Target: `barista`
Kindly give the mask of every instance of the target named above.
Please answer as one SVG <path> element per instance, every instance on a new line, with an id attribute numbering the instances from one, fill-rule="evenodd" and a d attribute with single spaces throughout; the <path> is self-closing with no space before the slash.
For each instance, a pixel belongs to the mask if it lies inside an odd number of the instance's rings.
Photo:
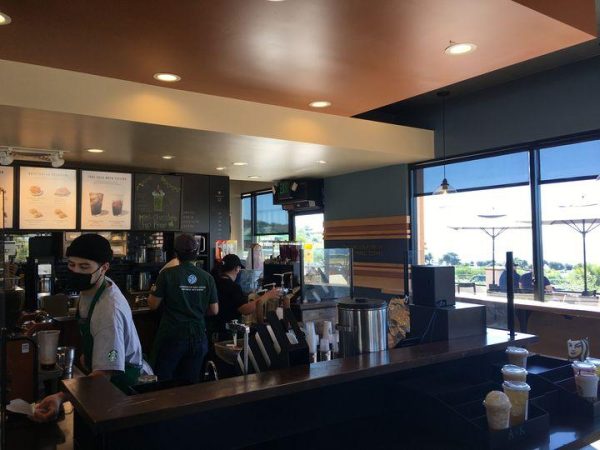
<path id="1" fill-rule="evenodd" d="M 112 257 L 110 242 L 98 234 L 84 234 L 74 240 L 67 250 L 68 264 L 68 288 L 81 292 L 77 312 L 82 339 L 81 358 L 82 368 L 91 376 L 106 377 L 116 386 L 126 392 L 128 387 L 136 384 L 139 375 L 152 372 L 143 362 L 141 346 L 133 320 L 129 304 L 115 283 L 106 276 Z M 56 418 L 62 403 L 67 399 L 66 394 L 61 392 L 47 397 L 36 406 L 33 419 L 40 421 L 48 421 Z"/>
<path id="2" fill-rule="evenodd" d="M 216 283 L 220 305 L 220 313 L 214 318 L 215 326 L 215 330 L 219 335 L 220 341 L 231 337 L 231 332 L 226 330 L 226 323 L 236 320 L 241 320 L 242 315 L 247 315 L 254 314 L 263 302 L 280 297 L 281 293 L 279 289 L 271 289 L 261 296 L 250 299 L 244 295 L 240 286 L 235 282 L 240 272 L 244 267 L 241 262 L 240 258 L 234 254 L 229 254 L 223 257 L 218 275 L 216 277 Z"/>
<path id="3" fill-rule="evenodd" d="M 157 309 L 162 303 L 164 307 L 153 350 L 153 359 L 155 371 L 161 381 L 166 381 L 174 379 L 192 383 L 200 381 L 201 370 L 208 347 L 206 332 L 205 316 L 218 314 L 219 309 L 218 298 L 214 280 L 208 273 L 192 264 L 198 255 L 199 244 L 190 234 L 182 234 L 175 239 L 175 249 L 179 264 L 164 270 L 159 274 L 154 292 L 150 296 L 148 301 L 150 309 Z"/>

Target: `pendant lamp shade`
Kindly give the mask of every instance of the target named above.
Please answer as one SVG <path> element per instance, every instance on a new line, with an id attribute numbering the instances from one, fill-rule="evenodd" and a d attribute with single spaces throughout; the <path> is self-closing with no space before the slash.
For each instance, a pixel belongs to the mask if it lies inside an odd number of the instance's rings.
<path id="1" fill-rule="evenodd" d="M 457 190 L 449 184 L 446 178 L 444 178 L 441 183 L 438 187 L 433 193 L 435 195 L 445 195 L 455 193 L 457 192 Z"/>
<path id="2" fill-rule="evenodd" d="M 455 193 L 458 191 L 448 183 L 446 176 L 446 140 L 445 136 L 446 132 L 445 127 L 445 100 L 449 93 L 448 91 L 442 91 L 437 94 L 441 99 L 442 101 L 441 109 L 442 115 L 441 127 L 442 125 L 442 137 L 443 159 L 443 169 L 444 173 L 442 182 L 438 187 L 433 193 L 435 195 L 445 195 Z"/>

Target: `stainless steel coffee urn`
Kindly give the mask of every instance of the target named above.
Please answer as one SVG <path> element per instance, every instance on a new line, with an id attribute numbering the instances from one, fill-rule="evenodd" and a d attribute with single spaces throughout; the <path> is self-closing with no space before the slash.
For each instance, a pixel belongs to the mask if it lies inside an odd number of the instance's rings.
<path id="1" fill-rule="evenodd" d="M 387 302 L 383 300 L 360 298 L 354 299 L 346 299 L 338 301 L 338 323 L 337 327 L 340 335 L 340 351 L 344 357 L 356 355 L 363 353 L 375 352 L 387 349 L 387 325 L 388 307 Z"/>

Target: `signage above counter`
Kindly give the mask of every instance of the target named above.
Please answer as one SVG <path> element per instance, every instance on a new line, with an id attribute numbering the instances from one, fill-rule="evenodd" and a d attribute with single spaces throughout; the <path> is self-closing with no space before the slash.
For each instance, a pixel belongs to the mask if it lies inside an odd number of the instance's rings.
<path id="1" fill-rule="evenodd" d="M 127 173 L 91 171 L 82 170 L 81 175 L 81 194 L 80 205 L 82 230 L 131 230 L 132 198 L 132 175 Z"/>
<path id="2" fill-rule="evenodd" d="M 21 166 L 19 174 L 19 229 L 51 230 L 67 230 L 76 228 L 76 215 L 77 171 L 73 169 L 62 169 L 39 167 L 25 167 Z"/>
<path id="3" fill-rule="evenodd" d="M 181 205 L 181 187 L 182 183 L 181 176 L 152 174 L 135 174 L 134 179 L 134 223 L 133 228 L 137 230 L 178 231 L 180 227 Z"/>

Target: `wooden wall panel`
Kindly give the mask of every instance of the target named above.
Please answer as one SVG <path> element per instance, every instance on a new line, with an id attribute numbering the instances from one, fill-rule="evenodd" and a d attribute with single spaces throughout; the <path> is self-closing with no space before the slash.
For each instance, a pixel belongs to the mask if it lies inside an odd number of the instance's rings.
<path id="1" fill-rule="evenodd" d="M 326 221 L 324 225 L 325 231 L 325 244 L 327 248 L 352 248 L 354 257 L 354 286 L 396 292 L 404 292 L 404 260 L 410 236 L 410 223 L 409 216 L 391 216 L 384 217 Z"/>

